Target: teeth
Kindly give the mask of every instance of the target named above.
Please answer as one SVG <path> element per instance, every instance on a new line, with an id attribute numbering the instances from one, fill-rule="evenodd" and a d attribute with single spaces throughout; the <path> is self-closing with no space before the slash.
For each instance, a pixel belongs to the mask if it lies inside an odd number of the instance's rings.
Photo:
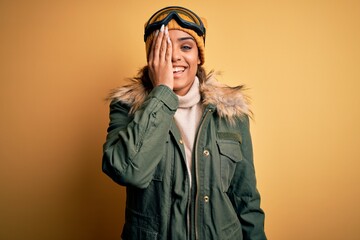
<path id="1" fill-rule="evenodd" d="M 173 72 L 178 72 L 183 71 L 186 69 L 183 67 L 174 67 L 173 70 Z"/>

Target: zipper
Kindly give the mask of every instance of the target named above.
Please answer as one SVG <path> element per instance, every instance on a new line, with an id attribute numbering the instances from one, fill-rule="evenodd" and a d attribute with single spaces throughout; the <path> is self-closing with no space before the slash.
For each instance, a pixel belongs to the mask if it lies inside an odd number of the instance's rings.
<path id="1" fill-rule="evenodd" d="M 190 212 L 191 196 L 191 185 L 189 180 L 189 187 L 190 185 L 189 189 L 188 198 L 187 213 L 187 237 L 186 239 L 190 240 L 191 227 L 190 220 Z M 187 174 L 189 174 L 188 172 L 187 170 Z"/>
<path id="2" fill-rule="evenodd" d="M 189 171 L 186 171 L 186 173 L 188 177 L 189 181 L 188 196 L 187 214 L 186 219 L 187 224 L 186 225 L 187 228 L 186 233 L 186 240 L 190 240 L 191 227 L 190 220 L 190 216 L 191 192 L 191 183 L 190 178 L 191 180 L 191 174 L 190 176 Z M 182 138 L 181 132 L 180 132 L 179 128 L 177 128 L 179 133 L 180 133 L 180 137 Z M 185 162 L 186 160 L 186 153 L 185 155 Z M 176 127 L 176 124 L 175 125 Z"/>
<path id="3" fill-rule="evenodd" d="M 198 156 L 197 152 L 199 139 L 200 134 L 205 121 L 210 112 L 212 112 L 212 109 L 209 109 L 206 113 L 199 127 L 199 131 L 196 138 L 195 145 L 195 172 L 196 188 L 195 203 L 195 207 L 194 211 L 195 213 L 194 219 L 195 233 L 195 239 L 197 240 L 199 239 L 198 235 L 197 218 L 198 199 L 199 186 L 198 175 Z"/>

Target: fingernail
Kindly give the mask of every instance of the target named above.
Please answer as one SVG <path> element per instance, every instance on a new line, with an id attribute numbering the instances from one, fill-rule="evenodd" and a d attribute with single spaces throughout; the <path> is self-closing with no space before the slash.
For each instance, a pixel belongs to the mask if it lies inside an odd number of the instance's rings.
<path id="1" fill-rule="evenodd" d="M 164 32 L 164 25 L 162 25 L 160 29 L 160 32 Z"/>
<path id="2" fill-rule="evenodd" d="M 170 37 L 169 36 L 167 39 L 168 43 L 172 44 L 171 43 Z"/>
<path id="3" fill-rule="evenodd" d="M 156 30 L 155 33 L 155 37 L 159 34 L 159 30 Z"/>
<path id="4" fill-rule="evenodd" d="M 168 27 L 166 25 L 165 29 L 165 33 L 167 36 L 168 32 Z"/>

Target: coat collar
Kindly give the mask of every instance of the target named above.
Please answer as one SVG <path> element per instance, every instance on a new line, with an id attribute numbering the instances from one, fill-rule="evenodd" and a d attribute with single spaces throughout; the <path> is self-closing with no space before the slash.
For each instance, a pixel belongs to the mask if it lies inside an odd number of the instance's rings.
<path id="1" fill-rule="evenodd" d="M 214 106 L 219 117 L 223 117 L 232 122 L 237 118 L 252 115 L 251 111 L 249 108 L 249 98 L 243 93 L 244 89 L 244 85 L 233 87 L 231 87 L 217 81 L 213 75 L 210 75 L 204 82 L 200 83 L 201 102 L 206 106 L 210 105 Z M 109 100 L 117 102 L 118 101 L 130 106 L 130 112 L 133 113 L 142 105 L 149 93 L 149 92 L 142 83 L 141 79 L 131 79 L 130 83 L 124 86 L 115 89 L 110 93 Z"/>

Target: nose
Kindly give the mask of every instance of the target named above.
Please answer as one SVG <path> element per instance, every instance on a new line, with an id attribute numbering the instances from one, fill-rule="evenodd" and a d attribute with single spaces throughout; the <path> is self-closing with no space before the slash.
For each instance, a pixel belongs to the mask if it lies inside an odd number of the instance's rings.
<path id="1" fill-rule="evenodd" d="M 181 54 L 180 49 L 178 49 L 175 47 L 173 47 L 172 52 L 172 62 L 176 62 L 180 60 L 181 60 Z"/>

